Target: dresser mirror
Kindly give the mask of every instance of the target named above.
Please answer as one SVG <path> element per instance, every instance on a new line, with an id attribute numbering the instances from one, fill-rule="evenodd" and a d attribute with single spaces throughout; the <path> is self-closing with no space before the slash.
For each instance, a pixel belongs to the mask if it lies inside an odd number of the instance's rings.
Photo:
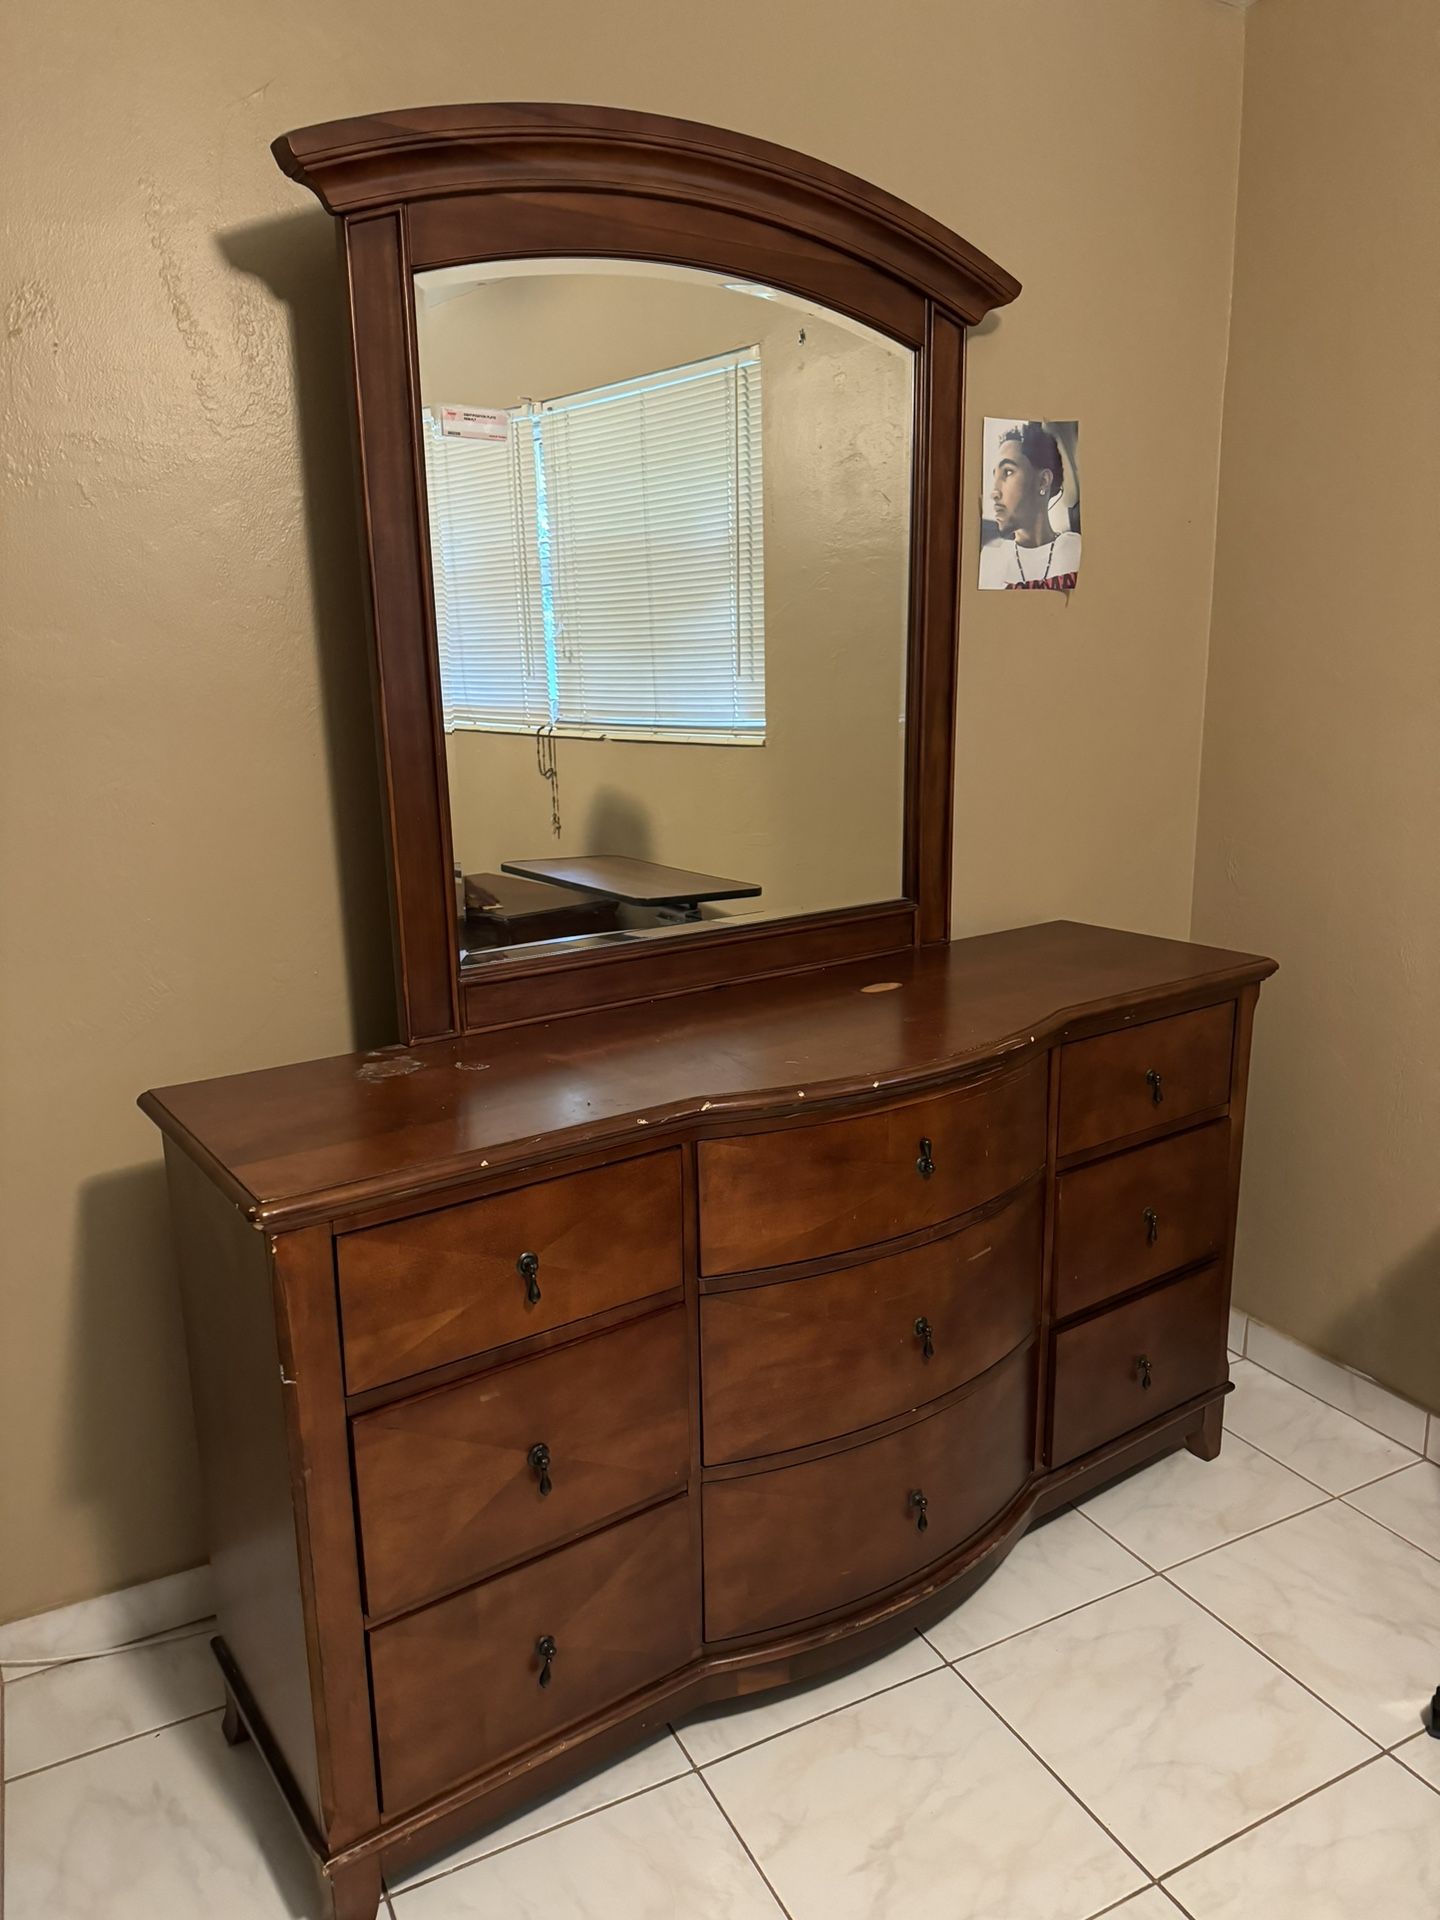
<path id="1" fill-rule="evenodd" d="M 419 415 L 460 964 L 465 973 L 550 951 L 577 953 L 693 934 L 718 921 L 756 923 L 899 899 L 904 894 L 905 748 L 916 353 L 851 316 L 763 282 L 661 262 L 554 257 L 439 267 L 414 277 Z"/>
<path id="2" fill-rule="evenodd" d="M 1012 277 L 926 213 L 822 161 L 708 127 L 611 109 L 509 104 L 432 108 L 299 130 L 274 143 L 277 160 L 339 219 L 347 286 L 389 835 L 401 1035 L 406 1041 L 479 1031 L 853 959 L 892 957 L 948 938 L 965 330 L 1019 291 Z"/>

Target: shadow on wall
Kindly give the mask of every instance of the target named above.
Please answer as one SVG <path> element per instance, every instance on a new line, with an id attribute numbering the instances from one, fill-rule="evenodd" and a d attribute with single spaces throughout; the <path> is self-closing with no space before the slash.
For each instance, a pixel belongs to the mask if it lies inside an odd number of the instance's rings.
<path id="1" fill-rule="evenodd" d="M 1432 1411 L 1440 1412 L 1440 1278 L 1440 1232 L 1439 1228 L 1378 1280 L 1368 1300 L 1337 1321 L 1325 1344 L 1333 1355 Z M 1429 1349 L 1406 1357 L 1403 1367 L 1396 1367 L 1395 1329 L 1426 1329 Z"/>
<path id="2" fill-rule="evenodd" d="M 96 1177 L 79 1188 L 75 1226 L 68 1385 L 64 1398 L 63 1483 L 68 1494 L 85 1508 L 95 1541 L 98 1592 L 115 1585 L 111 1569 L 136 1568 L 131 1579 L 158 1577 L 206 1559 L 188 1369 L 163 1167 L 159 1162 Z M 117 1461 L 116 1449 L 143 1437 L 145 1452 Z M 154 1494 L 157 1481 L 164 1489 L 158 1532 Z M 153 1410 L 145 1423 L 134 1419 L 137 1401 Z"/>
<path id="3" fill-rule="evenodd" d="M 373 669 L 359 510 L 343 276 L 334 219 L 317 209 L 230 229 L 218 241 L 229 265 L 260 280 L 286 305 L 289 318 L 311 589 L 323 704 L 323 722 L 339 869 L 349 996 L 356 1048 L 366 1048 L 398 1038 L 383 818 L 372 691 Z"/>
<path id="4" fill-rule="evenodd" d="M 576 850 L 589 854 L 602 854 L 649 860 L 655 859 L 653 823 L 648 809 L 637 797 L 620 789 L 605 787 L 596 794 L 585 823 L 584 846 Z"/>

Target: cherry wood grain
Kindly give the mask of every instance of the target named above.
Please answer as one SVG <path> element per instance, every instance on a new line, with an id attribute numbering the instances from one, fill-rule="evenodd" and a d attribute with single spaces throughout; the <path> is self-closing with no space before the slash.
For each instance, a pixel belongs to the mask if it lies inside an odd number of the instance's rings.
<path id="1" fill-rule="evenodd" d="M 443 1593 L 685 1487 L 689 1468 L 689 1361 L 684 1310 L 677 1306 L 613 1331 L 360 1417 L 351 1427 L 368 1612 L 373 1619 Z M 545 1487 L 529 1455 L 538 1443 L 547 1448 Z"/>
<path id="2" fill-rule="evenodd" d="M 165 1155 L 169 1205 L 179 1256 L 179 1278 L 216 1603 L 233 1658 L 243 1664 L 250 1695 L 263 1713 L 269 1746 L 316 1829 L 324 1830 L 316 1731 L 311 1701 L 309 1644 L 300 1557 L 305 1548 L 294 1521 L 296 1463 L 283 1402 L 295 1390 L 283 1381 L 268 1237 L 248 1225 L 190 1159 L 168 1142 Z"/>
<path id="3" fill-rule="evenodd" d="M 1228 1002 L 1174 1018 L 1148 1022 L 1067 1047 L 1062 1054 L 1058 1151 L 1063 1156 L 1096 1147 L 1224 1105 L 1230 1093 L 1234 1005 Z"/>
<path id="4" fill-rule="evenodd" d="M 399 1196 L 442 1191 L 600 1146 L 632 1149 L 645 1130 L 726 1131 L 739 1119 L 799 1114 L 825 1100 L 859 1105 L 877 1091 L 891 1097 L 1125 1018 L 1127 1010 L 1209 998 L 1274 972 L 1274 962 L 1261 957 L 1060 921 L 859 963 L 724 987 L 702 994 L 371 1055 L 354 1054 L 163 1089 L 142 1097 L 141 1107 L 252 1215 L 292 1225 Z"/>
<path id="5" fill-rule="evenodd" d="M 1057 1182 L 1054 1312 L 1060 1319 L 1099 1304 L 1167 1273 L 1217 1255 L 1224 1247 L 1229 1211 L 1229 1126 L 1220 1121 L 1065 1173 Z"/>
<path id="6" fill-rule="evenodd" d="M 1034 1182 L 1001 1211 L 953 1234 L 906 1253 L 815 1276 L 703 1297 L 700 1304 L 704 1448 L 707 1463 L 742 1460 L 844 1435 L 936 1400 L 985 1371 L 1036 1330 L 1043 1212 L 1039 1182 Z M 932 1356 L 926 1359 L 922 1319 L 929 1330 Z"/>
<path id="7" fill-rule="evenodd" d="M 353 222 L 345 237 L 350 312 L 365 319 L 352 327 L 353 376 L 363 409 L 361 477 L 371 605 L 376 635 L 412 633 L 411 645 L 385 648 L 380 659 L 381 747 L 384 764 L 398 1004 L 404 1033 L 444 1033 L 457 1027 L 458 956 L 448 791 L 438 774 L 444 765 L 437 648 L 424 644 L 427 608 L 433 603 L 429 542 L 418 538 L 409 505 L 420 478 L 416 409 L 413 399 L 415 348 L 410 270 L 405 253 L 405 218 L 397 211 Z M 370 484 L 381 474 L 405 476 L 405 486 Z"/>
<path id="8" fill-rule="evenodd" d="M 1227 1293 L 1223 1265 L 1218 1262 L 1060 1332 L 1054 1338 L 1054 1387 L 1051 1467 L 1058 1467 L 1226 1381 L 1228 1371 L 1225 1347 Z M 1144 1360 L 1150 1361 L 1148 1387 Z"/>
<path id="9" fill-rule="evenodd" d="M 545 1741 L 587 1715 L 680 1667 L 699 1650 L 699 1618 L 690 1557 L 688 1504 L 682 1497 L 373 1632 L 370 1641 L 382 1801 L 386 1814 L 412 1806 L 499 1758 Z M 537 1641 L 548 1635 L 557 1643 L 549 1686 L 541 1688 Z"/>
<path id="10" fill-rule="evenodd" d="M 836 1608 L 919 1572 L 997 1516 L 1024 1484 L 1030 1472 L 1034 1349 L 1029 1347 L 997 1367 L 959 1400 L 889 1436 L 806 1464 L 707 1484 L 704 1489 L 706 1638 L 713 1641 L 782 1626 Z M 920 1530 L 916 1494 L 924 1494 L 927 1526 Z"/>
<path id="11" fill-rule="evenodd" d="M 472 193 L 525 192 L 541 207 L 547 195 L 586 183 L 593 193 L 632 194 L 674 207 L 721 208 L 744 213 L 797 236 L 837 247 L 925 290 L 972 324 L 1019 293 L 1019 282 L 938 221 L 859 177 L 795 150 L 718 127 L 623 108 L 508 102 L 415 107 L 325 123 L 288 132 L 271 147 L 282 170 L 314 191 L 331 213 L 344 214 L 405 202 L 440 204 Z"/>
<path id="12" fill-rule="evenodd" d="M 674 1150 L 537 1184 L 459 1206 L 340 1236 L 337 1245 L 347 1387 L 356 1392 L 665 1291 L 681 1280 L 680 1165 Z M 535 1257 L 539 1299 L 532 1301 L 519 1263 L 526 1253 Z"/>
<path id="13" fill-rule="evenodd" d="M 1045 1156 L 1045 1076 L 1043 1059 L 1034 1059 L 1013 1070 L 980 1079 L 947 1094 L 821 1125 L 701 1142 L 698 1151 L 700 1186 L 700 1267 L 704 1274 L 723 1274 L 799 1261 L 868 1245 L 939 1223 L 992 1200 L 1040 1169 Z"/>

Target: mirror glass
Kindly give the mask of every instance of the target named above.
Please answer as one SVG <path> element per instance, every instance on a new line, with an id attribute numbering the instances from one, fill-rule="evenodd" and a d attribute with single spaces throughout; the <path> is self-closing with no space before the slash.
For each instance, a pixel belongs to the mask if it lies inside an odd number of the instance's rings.
<path id="1" fill-rule="evenodd" d="M 551 258 L 444 268 L 415 277 L 421 422 L 462 964 L 481 968 L 559 941 L 571 948 L 671 937 L 719 921 L 771 919 L 901 898 L 914 373 L 912 351 L 849 318 L 764 285 L 658 264 Z"/>

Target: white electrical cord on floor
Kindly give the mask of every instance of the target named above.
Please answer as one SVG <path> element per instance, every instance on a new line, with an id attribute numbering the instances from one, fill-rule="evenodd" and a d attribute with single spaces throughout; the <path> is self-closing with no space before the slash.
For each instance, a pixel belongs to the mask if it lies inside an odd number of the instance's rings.
<path id="1" fill-rule="evenodd" d="M 203 1621 L 98 1650 L 78 1652 L 56 1652 L 44 1657 L 0 1658 L 0 1669 L 7 1673 L 14 1668 L 40 1669 L 111 1657 L 116 1654 L 170 1644 L 212 1632 L 215 1624 L 212 1617 Z"/>

